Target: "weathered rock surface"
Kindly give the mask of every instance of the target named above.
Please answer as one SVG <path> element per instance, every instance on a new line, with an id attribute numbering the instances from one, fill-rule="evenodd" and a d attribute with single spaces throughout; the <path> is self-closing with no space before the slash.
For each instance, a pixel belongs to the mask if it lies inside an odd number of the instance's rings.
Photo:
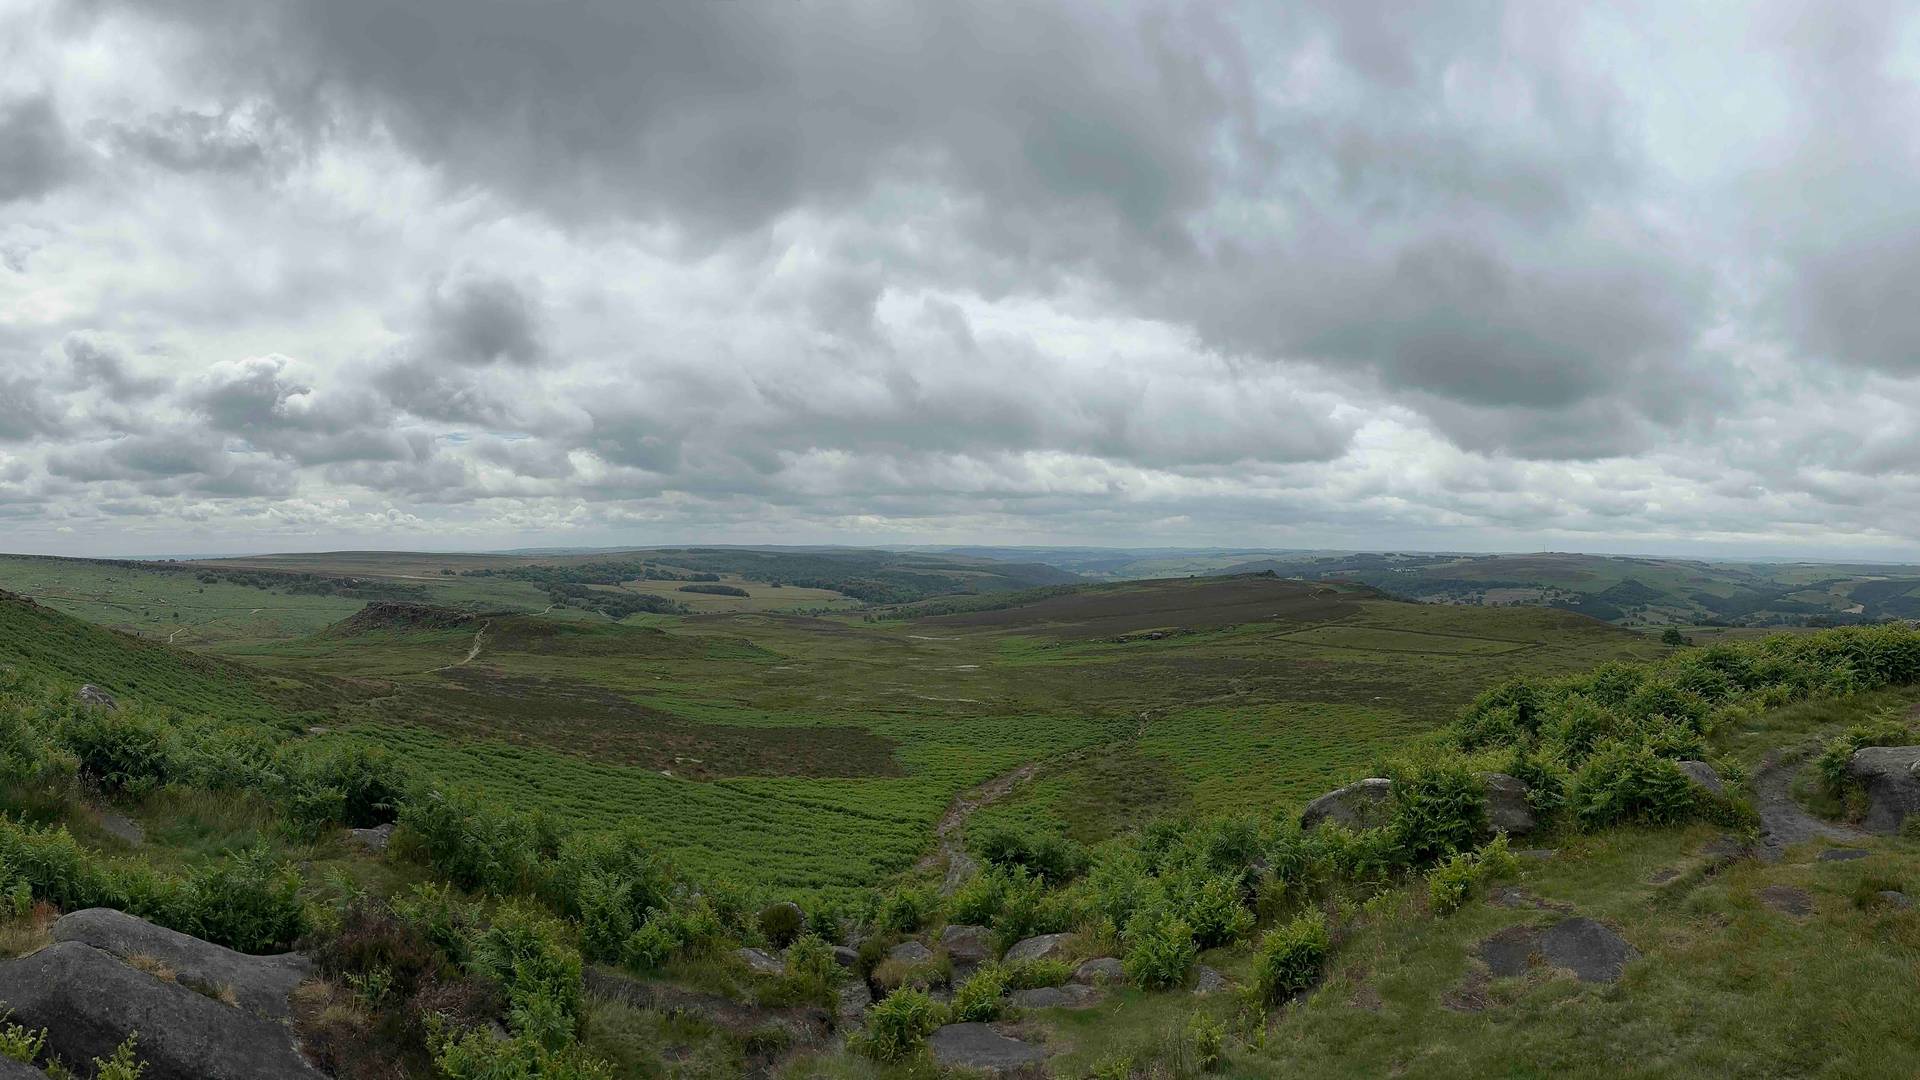
<path id="1" fill-rule="evenodd" d="M 1920 812 L 1920 746 L 1868 747 L 1856 751 L 1848 766 L 1848 774 L 1866 788 L 1869 802 L 1868 812 L 1862 824 L 1869 831 L 1886 834 L 1897 832 L 1908 815 Z"/>
<path id="2" fill-rule="evenodd" d="M 760 949 L 751 947 L 743 947 L 736 950 L 735 955 L 747 965 L 749 969 L 757 974 L 768 975 L 781 975 L 786 968 L 780 959 Z"/>
<path id="3" fill-rule="evenodd" d="M 1006 951 L 1004 958 L 1008 963 L 1064 958 L 1073 935 L 1066 933 L 1057 933 L 1036 936 L 1020 941 Z"/>
<path id="4" fill-rule="evenodd" d="M 1231 984 L 1221 972 L 1203 964 L 1196 964 L 1192 970 L 1193 982 L 1192 993 L 1197 996 L 1207 996 L 1223 992 L 1229 989 Z"/>
<path id="5" fill-rule="evenodd" d="M 1712 766 L 1703 761 L 1693 760 L 1679 760 L 1676 765 L 1687 775 L 1691 782 L 1705 789 L 1713 795 L 1722 796 L 1726 794 L 1725 785 Z"/>
<path id="6" fill-rule="evenodd" d="M 145 844 L 145 835 L 143 827 L 138 823 L 125 815 L 111 809 L 101 809 L 99 813 L 101 827 L 107 832 L 131 846 L 138 847 Z"/>
<path id="7" fill-rule="evenodd" d="M 1528 796 L 1528 786 L 1522 781 L 1505 773 L 1486 773 L 1482 778 L 1484 784 L 1488 825 L 1496 831 L 1503 831 L 1512 836 L 1521 836 L 1531 833 L 1536 827 L 1536 820 Z"/>
<path id="8" fill-rule="evenodd" d="M 389 844 L 395 828 L 394 823 L 386 823 L 378 826 L 367 828 L 349 828 L 347 832 L 350 840 L 368 850 L 376 853 L 385 851 Z"/>
<path id="9" fill-rule="evenodd" d="M 831 948 L 833 959 L 838 966 L 845 969 L 852 969 L 859 967 L 859 954 L 855 949 L 842 945 L 836 945 Z"/>
<path id="10" fill-rule="evenodd" d="M 893 947 L 888 953 L 888 959 L 907 966 L 917 966 L 932 961 L 935 955 L 932 949 L 920 941 L 907 941 Z"/>
<path id="11" fill-rule="evenodd" d="M 89 683 L 80 687 L 76 695 L 78 700 L 85 705 L 116 711 L 118 707 L 116 698 L 104 689 Z"/>
<path id="12" fill-rule="evenodd" d="M 1523 925 L 1505 928 L 1480 942 L 1478 956 L 1494 976 L 1508 977 L 1526 974 L 1536 954 L 1549 966 L 1571 970 L 1581 982 L 1612 982 L 1619 978 L 1626 964 L 1639 956 L 1638 950 L 1605 925 L 1586 917 L 1566 918 L 1544 928 Z"/>
<path id="13" fill-rule="evenodd" d="M 1011 1004 L 1021 1008 L 1087 1008 L 1099 1003 L 1105 996 L 1104 992 L 1093 987 L 1080 984 L 1071 983 L 1056 987 L 1045 987 L 1020 990 L 1011 995 Z"/>
<path id="14" fill-rule="evenodd" d="M 1811 914 L 1813 910 L 1813 898 L 1806 890 L 1794 886 L 1777 884 L 1762 888 L 1757 895 L 1763 904 L 1774 909 L 1796 917 L 1801 917 Z"/>
<path id="15" fill-rule="evenodd" d="M 312 964 L 299 953 L 260 956 L 244 954 L 146 921 L 112 908 L 90 908 L 66 914 L 53 923 L 50 934 L 55 942 L 79 942 L 126 961 L 139 956 L 163 964 L 180 984 L 216 998 L 228 990 L 240 1007 L 268 1019 L 283 1020 L 291 1015 L 289 998 L 293 990 L 312 973 Z"/>
<path id="16" fill-rule="evenodd" d="M 873 1002 L 871 990 L 865 981 L 858 979 L 848 979 L 838 989 L 835 1017 L 836 1028 L 848 1030 L 863 1026 L 866 1012 Z"/>
<path id="17" fill-rule="evenodd" d="M 1893 890 L 1883 890 L 1876 895 L 1884 903 L 1897 910 L 1909 910 L 1913 905 L 1913 899 L 1901 891 Z"/>
<path id="18" fill-rule="evenodd" d="M 133 968 L 108 953 L 78 941 L 61 941 L 30 955 L 0 964 L 0 998 L 13 1009 L 12 1022 L 49 1030 L 48 1048 L 69 1062 L 108 1058 L 129 1033 L 138 1031 L 137 1054 L 148 1063 L 142 1080 L 317 1080 L 322 1075 L 304 1061 L 294 1046 L 290 1028 Z"/>
<path id="19" fill-rule="evenodd" d="M 927 1044 L 936 1064 L 943 1068 L 966 1068 L 994 1074 L 1002 1074 L 1037 1065 L 1045 1059 L 1045 1053 L 1041 1048 L 1004 1035 L 986 1023 L 965 1023 L 943 1026 L 928 1038 Z"/>
<path id="20" fill-rule="evenodd" d="M 1070 978 L 1074 983 L 1092 986 L 1118 984 L 1125 982 L 1124 966 L 1121 960 L 1111 957 L 1102 957 L 1086 960 L 1078 966 Z"/>
<path id="21" fill-rule="evenodd" d="M 1391 780 L 1384 778 L 1368 778 L 1327 793 L 1309 803 L 1301 815 L 1301 827 L 1309 830 L 1328 822 L 1352 829 L 1366 828 L 1384 824 L 1388 818 L 1391 795 Z"/>
<path id="22" fill-rule="evenodd" d="M 0 1080 L 47 1080 L 47 1074 L 35 1067 L 6 1058 L 0 1057 Z"/>
<path id="23" fill-rule="evenodd" d="M 587 991 L 643 1009 L 697 1017 L 737 1037 L 760 1036 L 773 1029 L 785 1034 L 784 1042 L 794 1046 L 812 1046 L 825 1042 L 830 1024 L 827 1010 L 809 1006 L 769 1007 L 746 1004 L 718 995 L 689 990 L 669 984 L 641 980 L 604 968 L 588 967 L 582 975 Z"/>
<path id="24" fill-rule="evenodd" d="M 951 923 L 942 930 L 939 943 L 956 962 L 977 964 L 991 958 L 993 953 L 993 932 L 989 927 Z"/>

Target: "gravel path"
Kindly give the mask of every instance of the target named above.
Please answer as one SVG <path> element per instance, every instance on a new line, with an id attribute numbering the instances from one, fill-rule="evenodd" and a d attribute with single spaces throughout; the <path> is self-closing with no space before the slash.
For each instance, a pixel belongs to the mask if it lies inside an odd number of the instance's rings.
<path id="1" fill-rule="evenodd" d="M 1867 834 L 1853 828 L 1820 820 L 1807 813 L 1791 795 L 1792 783 L 1809 750 L 1802 748 L 1788 752 L 1774 751 L 1768 754 L 1754 775 L 1755 807 L 1762 821 L 1761 856 L 1768 861 L 1779 861 L 1787 847 L 1817 838 L 1848 842 L 1868 839 Z"/>

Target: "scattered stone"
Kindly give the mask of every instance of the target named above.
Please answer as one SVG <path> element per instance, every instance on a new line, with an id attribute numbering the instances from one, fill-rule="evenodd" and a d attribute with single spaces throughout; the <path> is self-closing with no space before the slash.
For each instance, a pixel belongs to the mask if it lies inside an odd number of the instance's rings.
<path id="1" fill-rule="evenodd" d="M 1074 983 L 1093 986 L 1109 984 L 1119 984 L 1125 981 L 1124 967 L 1121 960 L 1111 957 L 1100 957 L 1084 961 L 1076 968 L 1071 978 Z"/>
<path id="2" fill-rule="evenodd" d="M 384 852 L 388 846 L 396 825 L 390 822 L 375 827 L 367 828 L 353 828 L 346 830 L 350 840 L 375 853 Z"/>
<path id="3" fill-rule="evenodd" d="M 1757 894 L 1759 899 L 1768 906 L 1784 913 L 1797 917 L 1805 917 L 1813 912 L 1813 897 L 1805 890 L 1794 886 L 1777 884 L 1764 887 Z"/>
<path id="4" fill-rule="evenodd" d="M 1231 985 L 1228 979 L 1219 971 L 1207 965 L 1197 963 L 1193 969 L 1193 982 L 1192 993 L 1197 996 L 1207 996 L 1223 992 L 1229 989 Z"/>
<path id="5" fill-rule="evenodd" d="M 1070 983 L 1059 987 L 1045 987 L 1020 990 L 1011 995 L 1011 1004 L 1021 1008 L 1086 1008 L 1098 1004 L 1105 996 L 1102 991 L 1090 986 Z"/>
<path id="6" fill-rule="evenodd" d="M 1301 827 L 1310 830 L 1328 821 L 1353 830 L 1385 824 L 1388 814 L 1391 795 L 1391 780 L 1384 778 L 1368 778 L 1324 794 L 1308 804 L 1301 814 Z"/>
<path id="7" fill-rule="evenodd" d="M 1066 933 L 1055 933 L 1028 938 L 1017 943 L 1006 951 L 1004 960 L 1008 963 L 1053 959 L 1064 959 L 1073 935 Z"/>
<path id="8" fill-rule="evenodd" d="M 118 706 L 116 698 L 104 689 L 89 683 L 80 687 L 77 693 L 77 699 L 84 705 L 111 710 L 117 710 Z"/>
<path id="9" fill-rule="evenodd" d="M 1038 1047 L 1002 1034 L 986 1023 L 965 1023 L 942 1026 L 928 1038 L 927 1045 L 936 1064 L 941 1067 L 971 1069 L 993 1074 L 1003 1074 L 1039 1064 L 1045 1059 L 1045 1052 Z"/>
<path id="10" fill-rule="evenodd" d="M 853 969 L 859 966 L 860 959 L 859 954 L 855 949 L 842 945 L 834 945 L 831 950 L 834 961 L 840 967 L 846 969 Z"/>
<path id="11" fill-rule="evenodd" d="M 863 1026 L 865 1014 L 873 1001 L 871 990 L 864 980 L 850 979 L 842 983 L 838 990 L 835 1018 L 836 1027 L 841 1030 L 850 1030 Z"/>
<path id="12" fill-rule="evenodd" d="M 1817 857 L 1817 861 L 1826 862 L 1834 862 L 1851 861 L 1868 857 L 1873 853 L 1867 850 L 1855 848 L 1830 848 L 1820 852 Z"/>
<path id="13" fill-rule="evenodd" d="M 1913 900 L 1903 892 L 1895 890 L 1884 890 L 1877 894 L 1878 898 L 1887 905 L 1898 910 L 1907 910 L 1913 906 Z"/>
<path id="14" fill-rule="evenodd" d="M 1570 969 L 1581 982 L 1612 982 L 1620 978 L 1625 965 L 1641 955 L 1633 946 L 1604 924 L 1589 918 L 1576 917 L 1562 920 L 1547 928 L 1540 937 L 1540 948 L 1547 961 L 1555 967 Z"/>
<path id="15" fill-rule="evenodd" d="M 1866 747 L 1855 752 L 1848 766 L 1847 773 L 1865 787 L 1869 802 L 1868 812 L 1862 824 L 1868 831 L 1886 834 L 1897 833 L 1906 817 L 1920 811 L 1920 746 Z"/>
<path id="16" fill-rule="evenodd" d="M 991 958 L 993 950 L 993 933 L 990 928 L 976 925 L 950 924 L 944 928 L 940 936 L 940 944 L 956 962 L 977 964 Z"/>
<path id="17" fill-rule="evenodd" d="M 1676 765 L 1687 775 L 1691 782 L 1705 789 L 1713 795 L 1722 796 L 1726 794 L 1725 785 L 1712 766 L 1703 761 L 1693 760 L 1679 760 Z"/>
<path id="18" fill-rule="evenodd" d="M 1536 821 L 1528 797 L 1528 786 L 1522 781 L 1510 775 L 1496 772 L 1482 776 L 1486 792 L 1486 809 L 1489 827 L 1497 831 L 1503 831 L 1512 836 L 1521 836 L 1532 832 L 1536 827 Z"/>
<path id="19" fill-rule="evenodd" d="M 306 1063 L 295 1048 L 289 1026 L 222 1003 L 182 985 L 134 969 L 108 953 L 79 941 L 60 941 L 28 956 L 0 964 L 0 998 L 12 1008 L 11 1022 L 49 1031 L 47 1048 L 70 1063 L 109 1057 L 130 1032 L 139 1032 L 138 1053 L 147 1063 L 142 1080 L 319 1080 L 321 1074 Z"/>
<path id="20" fill-rule="evenodd" d="M 55 942 L 79 942 L 124 961 L 137 956 L 160 962 L 173 972 L 177 983 L 215 998 L 227 995 L 242 1008 L 269 1019 L 283 1020 L 291 1016 L 290 994 L 313 971 L 310 961 L 299 953 L 258 956 L 245 954 L 160 926 L 121 911 L 105 908 L 89 908 L 67 914 L 54 921 L 50 935 Z"/>
<path id="21" fill-rule="evenodd" d="M 784 973 L 785 967 L 780 959 L 760 949 L 751 947 L 743 947 L 736 950 L 735 955 L 747 965 L 756 974 L 776 976 Z"/>
<path id="22" fill-rule="evenodd" d="M 1680 877 L 1682 872 L 1676 868 L 1667 867 L 1656 871 L 1648 878 L 1650 884 L 1656 885 L 1663 885 Z"/>
<path id="23" fill-rule="evenodd" d="M 1539 930 L 1530 925 L 1518 925 L 1501 930 L 1483 940 L 1478 946 L 1477 954 L 1492 975 L 1502 977 L 1511 977 L 1525 974 L 1529 968 L 1532 957 L 1539 945 Z"/>
<path id="24" fill-rule="evenodd" d="M 893 947 L 888 953 L 888 959 L 905 966 L 912 967 L 927 963 L 933 960 L 935 955 L 932 949 L 920 941 L 907 941 Z"/>
<path id="25" fill-rule="evenodd" d="M 128 844 L 135 847 L 143 846 L 145 842 L 144 828 L 137 822 L 117 811 L 102 809 L 99 813 L 101 827 L 108 833 Z"/>

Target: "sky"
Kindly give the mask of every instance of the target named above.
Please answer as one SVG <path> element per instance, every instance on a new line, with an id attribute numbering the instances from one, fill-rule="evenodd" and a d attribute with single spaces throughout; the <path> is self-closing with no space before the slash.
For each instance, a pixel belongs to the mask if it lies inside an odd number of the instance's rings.
<path id="1" fill-rule="evenodd" d="M 80 555 L 678 543 L 986 543 L 1606 551 L 1920 560 L 1920 5 L 1849 3 L 1132 3 L 1125 0 L 660 0 L 0 0 L 0 550 Z"/>

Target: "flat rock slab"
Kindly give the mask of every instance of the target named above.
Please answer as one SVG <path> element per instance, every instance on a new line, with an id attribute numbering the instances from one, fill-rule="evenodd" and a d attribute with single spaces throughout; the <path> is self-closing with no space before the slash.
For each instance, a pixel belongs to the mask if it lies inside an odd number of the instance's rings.
<path id="1" fill-rule="evenodd" d="M 1878 899 L 1883 903 L 1897 910 L 1907 910 L 1913 908 L 1913 899 L 1904 893 L 1896 890 L 1884 890 L 1877 894 Z"/>
<path id="2" fill-rule="evenodd" d="M 110 954 L 78 941 L 61 941 L 25 957 L 0 964 L 0 996 L 13 1010 L 12 1022 L 49 1030 L 48 1048 L 71 1063 L 109 1057 L 130 1032 L 138 1032 L 137 1054 L 148 1063 L 141 1080 L 318 1080 L 323 1075 L 305 1062 L 294 1046 L 289 1027 L 224 1004 L 195 991 L 135 969 Z"/>
<path id="3" fill-rule="evenodd" d="M 889 960 L 908 966 L 916 966 L 932 961 L 935 954 L 926 944 L 916 941 L 908 941 L 895 946 L 887 954 Z"/>
<path id="4" fill-rule="evenodd" d="M 1606 925 L 1586 917 L 1565 918 L 1544 928 L 1524 925 L 1506 928 L 1481 941 L 1477 954 L 1493 976 L 1512 977 L 1527 974 L 1536 954 L 1549 966 L 1570 970 L 1581 982 L 1613 982 L 1621 976 L 1625 965 L 1640 956 L 1637 950 Z"/>
<path id="5" fill-rule="evenodd" d="M 1196 964 L 1193 969 L 1193 984 L 1191 992 L 1197 996 L 1206 996 L 1223 992 L 1231 987 L 1230 981 L 1219 971 L 1203 964 Z"/>
<path id="6" fill-rule="evenodd" d="M 1076 1009 L 1094 1006 L 1104 999 L 1105 993 L 1091 986 L 1070 983 L 1062 986 L 1035 988 L 1017 991 L 1010 998 L 1012 1004 L 1021 1008 L 1063 1008 Z"/>
<path id="7" fill-rule="evenodd" d="M 744 947 L 736 950 L 735 955 L 754 973 L 763 975 L 776 976 L 784 973 L 785 965 L 780 959 L 758 948 Z"/>
<path id="8" fill-rule="evenodd" d="M 1817 861 L 1826 862 L 1833 862 L 1850 861 L 1869 857 L 1873 853 L 1867 850 L 1856 848 L 1830 848 L 1820 852 L 1817 857 Z"/>
<path id="9" fill-rule="evenodd" d="M 1020 941 L 1009 949 L 1003 959 L 1008 963 L 1049 959 L 1063 959 L 1073 935 L 1066 933 L 1057 933 L 1037 936 Z"/>
<path id="10" fill-rule="evenodd" d="M 943 1068 L 964 1068 L 993 1073 L 1007 1073 L 1036 1066 L 1045 1060 L 1046 1054 L 1040 1047 L 1006 1036 L 985 1023 L 965 1023 L 942 1026 L 928 1038 L 927 1044 L 935 1062 Z"/>
<path id="11" fill-rule="evenodd" d="M 127 962 L 137 956 L 163 964 L 180 984 L 216 997 L 228 990 L 240 1007 L 268 1019 L 283 1020 L 291 1015 L 289 999 L 293 989 L 312 974 L 312 964 L 299 953 L 258 956 L 245 954 L 157 925 L 117 910 L 91 907 L 64 915 L 53 923 L 50 935 L 55 942 L 79 942 Z"/>
<path id="12" fill-rule="evenodd" d="M 842 1030 L 849 1030 L 863 1026 L 866 1012 L 873 1003 L 872 993 L 865 981 L 858 979 L 849 979 L 840 986 L 837 993 L 835 1017 L 836 1027 Z"/>
<path id="13" fill-rule="evenodd" d="M 1774 909 L 1796 917 L 1805 917 L 1813 912 L 1813 897 L 1805 890 L 1791 885 L 1770 885 L 1761 889 L 1757 894 L 1762 903 Z"/>
<path id="14" fill-rule="evenodd" d="M 137 822 L 123 814 L 110 810 L 103 809 L 99 813 L 101 827 L 109 834 L 134 847 L 144 846 L 145 841 L 144 828 Z"/>
<path id="15" fill-rule="evenodd" d="M 939 940 L 940 944 L 955 961 L 978 963 L 992 957 L 993 950 L 993 931 L 985 926 L 953 924 L 943 928 Z"/>
<path id="16" fill-rule="evenodd" d="M 347 830 L 349 839 L 368 851 L 377 853 L 384 852 L 389 845 L 395 826 L 392 822 L 369 828 L 353 828 Z"/>

